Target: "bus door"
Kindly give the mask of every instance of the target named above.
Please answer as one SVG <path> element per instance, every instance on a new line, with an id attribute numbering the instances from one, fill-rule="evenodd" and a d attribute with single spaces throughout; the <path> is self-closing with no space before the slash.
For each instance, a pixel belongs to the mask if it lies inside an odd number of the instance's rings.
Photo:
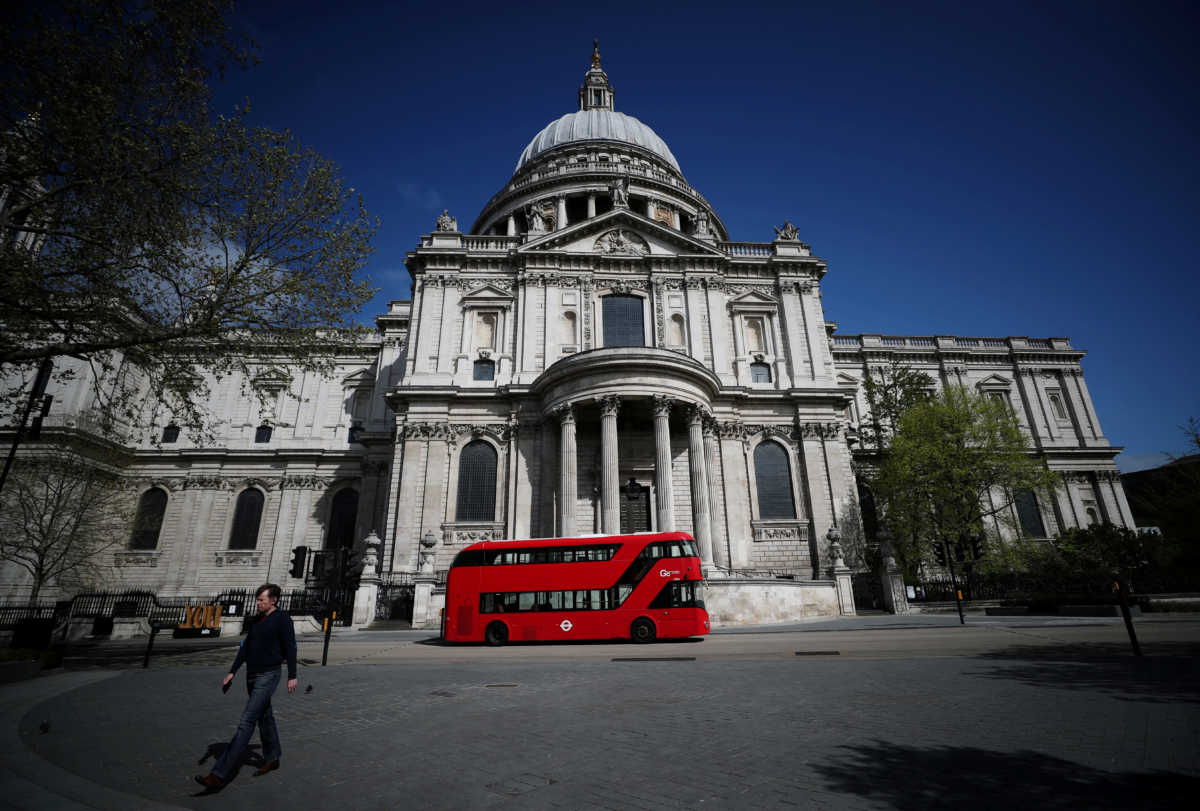
<path id="1" fill-rule="evenodd" d="M 447 620 L 452 619 L 455 635 L 461 640 L 482 634 L 482 627 L 478 627 L 475 621 L 479 606 L 479 593 L 480 571 L 477 567 L 462 567 L 452 570 L 452 575 L 455 579 L 454 588 L 447 587 L 447 596 L 453 595 L 454 605 L 448 603 L 445 608 Z"/>

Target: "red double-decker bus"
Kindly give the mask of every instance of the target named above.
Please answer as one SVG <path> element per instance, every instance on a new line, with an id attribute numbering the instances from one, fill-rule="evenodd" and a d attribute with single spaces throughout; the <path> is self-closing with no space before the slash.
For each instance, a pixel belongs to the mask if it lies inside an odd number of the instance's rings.
<path id="1" fill-rule="evenodd" d="M 509 641 L 554 641 L 625 638 L 639 642 L 708 634 L 710 622 L 698 587 L 703 577 L 695 539 L 686 533 L 670 532 L 571 538 L 480 542 L 464 548 L 455 558 L 448 573 L 442 637 L 447 641 L 502 645 Z"/>

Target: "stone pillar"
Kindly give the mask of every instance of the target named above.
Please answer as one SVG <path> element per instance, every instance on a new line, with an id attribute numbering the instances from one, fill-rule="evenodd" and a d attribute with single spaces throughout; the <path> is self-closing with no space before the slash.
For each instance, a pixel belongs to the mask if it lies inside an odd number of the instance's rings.
<path id="1" fill-rule="evenodd" d="M 517 234 L 517 228 L 514 214 L 510 214 L 507 219 L 507 228 L 506 232 L 508 236 L 513 236 Z"/>
<path id="2" fill-rule="evenodd" d="M 596 216 L 596 193 L 590 193 L 587 198 L 587 217 L 590 219 Z"/>
<path id="3" fill-rule="evenodd" d="M 380 539 L 373 529 L 365 539 L 365 552 L 363 566 L 354 602 L 353 621 L 353 629 L 360 629 L 370 624 L 374 619 L 380 584 L 380 579 L 377 568 Z"/>
<path id="4" fill-rule="evenodd" d="M 892 614 L 908 614 L 910 610 L 902 575 L 895 559 L 890 534 L 886 527 L 880 527 L 877 537 L 880 543 L 880 549 L 883 560 L 882 565 L 883 569 L 881 573 L 883 598 L 885 607 Z"/>
<path id="5" fill-rule="evenodd" d="M 727 543 L 728 531 L 721 519 L 719 503 L 720 496 L 716 473 L 719 468 L 719 450 L 717 446 L 716 423 L 715 418 L 707 418 L 705 422 L 704 432 L 706 467 L 709 490 L 710 512 L 711 523 L 710 530 L 713 541 L 714 564 L 731 568 Z M 725 573 L 720 569 L 714 566 L 710 577 Z"/>
<path id="6" fill-rule="evenodd" d="M 564 229 L 567 225 L 567 213 L 566 200 L 565 196 L 559 196 L 557 199 L 557 207 L 556 230 Z"/>
<path id="7" fill-rule="evenodd" d="M 560 424 L 559 463 L 559 527 L 558 534 L 562 537 L 569 537 L 575 534 L 575 506 L 577 491 L 577 473 L 575 423 L 572 405 L 565 405 L 556 411 Z"/>
<path id="8" fill-rule="evenodd" d="M 689 408 L 688 419 L 689 459 L 694 533 L 700 546 L 702 567 L 706 570 L 711 569 L 713 565 L 711 526 L 711 514 L 703 431 L 704 409 L 694 405 Z"/>
<path id="9" fill-rule="evenodd" d="M 646 207 L 645 216 L 650 219 L 654 218 L 654 200 L 648 197 L 646 199 Z"/>
<path id="10" fill-rule="evenodd" d="M 655 395 L 653 399 L 655 442 L 656 525 L 659 532 L 674 531 L 672 495 L 672 479 L 671 470 L 672 464 L 669 425 L 669 417 L 671 406 L 671 399 L 662 395 Z"/>
<path id="11" fill-rule="evenodd" d="M 607 395 L 601 401 L 602 427 L 601 436 L 602 454 L 601 489 L 602 523 L 601 531 L 606 534 L 618 534 L 620 530 L 619 498 L 620 494 L 619 465 L 617 443 L 617 417 L 620 405 L 620 398 L 615 395 Z"/>
<path id="12" fill-rule="evenodd" d="M 828 530 L 827 535 L 829 554 L 832 564 L 829 569 L 829 576 L 835 579 L 840 613 L 843 617 L 856 615 L 853 593 L 851 574 L 851 570 L 845 563 L 840 542 L 841 534 L 839 529 L 835 526 Z"/>

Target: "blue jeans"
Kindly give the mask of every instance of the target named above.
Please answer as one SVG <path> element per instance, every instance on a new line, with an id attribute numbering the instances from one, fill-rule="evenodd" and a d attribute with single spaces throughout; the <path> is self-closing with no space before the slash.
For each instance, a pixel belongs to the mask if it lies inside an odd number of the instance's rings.
<path id="1" fill-rule="evenodd" d="M 281 747 L 271 704 L 271 698 L 281 680 L 281 670 L 277 670 L 258 673 L 247 672 L 246 680 L 249 697 L 239 722 L 237 730 L 228 747 L 214 766 L 211 772 L 223 781 L 227 781 L 242 763 L 255 726 L 258 726 L 262 743 L 264 760 L 268 762 L 280 759 Z"/>

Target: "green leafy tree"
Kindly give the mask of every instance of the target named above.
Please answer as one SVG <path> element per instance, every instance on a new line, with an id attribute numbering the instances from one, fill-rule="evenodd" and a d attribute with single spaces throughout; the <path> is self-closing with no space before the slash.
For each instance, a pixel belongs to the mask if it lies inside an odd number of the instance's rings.
<path id="1" fill-rule="evenodd" d="M 284 358 L 305 368 L 318 368 L 345 345 L 329 333 L 354 328 L 354 315 L 373 290 L 360 277 L 376 225 L 331 162 L 300 146 L 290 134 L 248 125 L 244 110 L 217 116 L 210 104 L 210 84 L 228 67 L 245 65 L 249 57 L 227 26 L 232 0 L 47 0 L 16 5 L 0 30 L 0 278 L 6 282 L 0 305 L 0 359 L 12 398 L 19 396 L 21 379 L 46 358 L 75 358 L 93 366 L 104 417 L 111 422 L 146 422 L 144 403 L 165 403 L 177 421 L 198 429 L 204 425 L 205 373 L 251 372 L 247 341 L 257 357 Z"/>
<path id="2" fill-rule="evenodd" d="M 863 380 L 863 390 L 868 409 L 859 422 L 857 439 L 862 449 L 854 458 L 855 475 L 868 489 L 873 488 L 875 475 L 900 418 L 906 409 L 930 396 L 935 381 L 930 375 L 905 364 L 899 357 L 892 356 L 886 364 L 871 367 Z M 858 570 L 877 570 L 883 563 L 873 529 L 878 517 L 873 511 L 880 506 L 870 499 L 858 504 L 861 519 L 848 509 L 842 523 L 843 547 L 847 564 Z"/>
<path id="3" fill-rule="evenodd" d="M 128 493 L 121 486 L 119 475 L 112 465 L 59 450 L 19 459 L 0 495 L 0 558 L 24 570 L 31 580 L 30 601 L 36 601 L 43 588 L 49 584 L 65 587 L 91 584 L 102 579 L 105 568 L 103 553 L 128 539 L 131 517 Z"/>
<path id="4" fill-rule="evenodd" d="M 935 560 L 938 550 L 951 566 L 957 554 L 970 553 L 986 534 L 987 523 L 1010 516 L 1015 492 L 1022 489 L 1036 490 L 1053 487 L 1055 478 L 1030 452 L 1013 413 L 1005 403 L 987 398 L 953 385 L 930 398 L 909 406 L 902 414 L 874 481 L 876 496 L 883 503 L 886 520 L 894 535 L 898 562 L 912 574 L 922 561 Z"/>
<path id="5" fill-rule="evenodd" d="M 929 397 L 935 382 L 929 374 L 905 365 L 900 358 L 893 356 L 887 364 L 875 367 L 864 377 L 863 384 L 864 395 L 867 402 L 868 413 L 859 428 L 859 438 L 865 447 L 881 450 L 886 449 L 905 411 Z"/>

